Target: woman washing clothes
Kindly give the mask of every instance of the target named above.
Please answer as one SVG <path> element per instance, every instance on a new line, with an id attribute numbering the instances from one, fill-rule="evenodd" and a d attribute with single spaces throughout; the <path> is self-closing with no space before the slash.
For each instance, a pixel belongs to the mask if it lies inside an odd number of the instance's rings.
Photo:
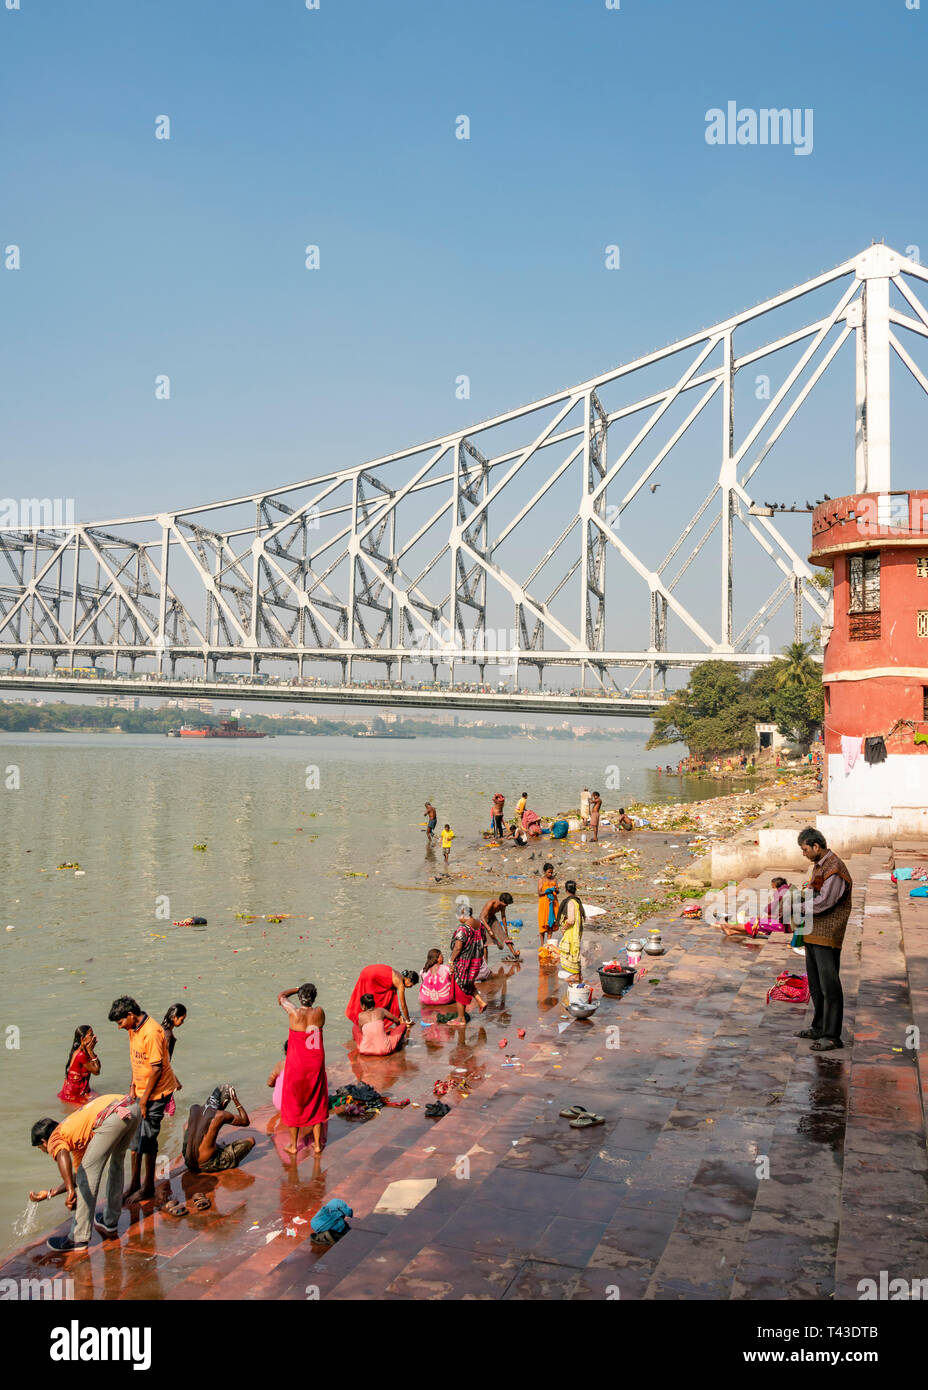
<path id="1" fill-rule="evenodd" d="M 419 983 L 419 974 L 413 970 L 403 969 L 399 970 L 387 964 L 380 963 L 366 966 L 360 973 L 345 1012 L 347 1018 L 354 1024 L 353 1035 L 356 1042 L 360 1041 L 360 1030 L 358 1026 L 358 1016 L 361 1010 L 361 997 L 370 993 L 374 998 L 375 1006 L 395 1015 L 399 1014 L 405 1022 L 410 1022 L 409 1013 L 406 1001 L 406 988 Z"/>

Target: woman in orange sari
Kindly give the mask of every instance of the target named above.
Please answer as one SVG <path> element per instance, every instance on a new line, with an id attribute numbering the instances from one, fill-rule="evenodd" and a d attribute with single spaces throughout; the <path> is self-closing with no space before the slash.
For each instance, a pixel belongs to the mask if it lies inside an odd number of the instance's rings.
<path id="1" fill-rule="evenodd" d="M 558 884 L 552 863 L 544 863 L 542 874 L 538 881 L 538 926 L 542 946 L 553 934 L 555 929 L 559 904 L 558 897 Z"/>

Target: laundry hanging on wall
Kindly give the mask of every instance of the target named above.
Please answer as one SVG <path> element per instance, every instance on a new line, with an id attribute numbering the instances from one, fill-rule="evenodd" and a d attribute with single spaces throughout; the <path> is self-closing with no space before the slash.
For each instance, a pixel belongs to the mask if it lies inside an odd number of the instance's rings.
<path id="1" fill-rule="evenodd" d="M 864 759 L 867 764 L 873 765 L 885 762 L 887 757 L 885 741 L 882 735 L 866 736 L 864 748 Z"/>
<path id="2" fill-rule="evenodd" d="M 858 736 L 841 735 L 841 748 L 846 774 L 851 772 L 861 752 L 862 746 L 862 739 Z"/>

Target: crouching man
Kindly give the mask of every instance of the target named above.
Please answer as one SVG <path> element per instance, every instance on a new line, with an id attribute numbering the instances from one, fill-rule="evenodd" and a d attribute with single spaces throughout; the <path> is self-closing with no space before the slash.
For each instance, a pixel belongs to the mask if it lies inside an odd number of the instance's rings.
<path id="1" fill-rule="evenodd" d="M 183 1140 L 183 1156 L 188 1170 L 194 1173 L 214 1173 L 237 1167 L 254 1146 L 255 1140 L 251 1137 L 235 1140 L 225 1145 L 218 1145 L 217 1137 L 224 1126 L 247 1127 L 251 1123 L 248 1114 L 239 1101 L 234 1087 L 221 1083 L 213 1089 L 203 1106 L 195 1105 L 190 1107 Z M 227 1108 L 230 1104 L 236 1107 L 237 1112 L 234 1116 Z"/>
<path id="2" fill-rule="evenodd" d="M 55 1160 L 63 1181 L 59 1187 L 29 1194 L 31 1200 L 40 1201 L 65 1193 L 65 1207 L 75 1213 L 69 1236 L 49 1238 L 47 1246 L 58 1252 L 85 1250 L 89 1244 L 96 1200 L 103 1176 L 107 1172 L 105 1209 L 95 1224 L 98 1231 L 107 1239 L 116 1237 L 123 1196 L 124 1160 L 140 1126 L 141 1116 L 138 1100 L 109 1093 L 95 1098 L 60 1123 L 50 1118 L 39 1119 L 32 1127 L 31 1142 Z"/>

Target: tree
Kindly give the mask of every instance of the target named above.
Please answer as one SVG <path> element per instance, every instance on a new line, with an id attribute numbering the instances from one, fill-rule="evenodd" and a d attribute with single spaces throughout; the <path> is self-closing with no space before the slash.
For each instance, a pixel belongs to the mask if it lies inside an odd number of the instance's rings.
<path id="1" fill-rule="evenodd" d="M 786 739 L 799 745 L 803 752 L 807 751 L 814 732 L 822 717 L 822 705 L 821 686 L 818 691 L 805 689 L 797 682 L 793 681 L 783 685 L 777 692 L 774 704 L 774 713 L 779 731 Z"/>
<path id="2" fill-rule="evenodd" d="M 753 746 L 757 700 L 733 663 L 712 659 L 694 667 L 687 686 L 675 693 L 655 717 L 653 731 L 646 745 L 648 749 L 680 741 L 685 742 L 691 751 L 699 755 L 715 755 Z"/>
<path id="3" fill-rule="evenodd" d="M 784 651 L 783 656 L 773 664 L 776 688 L 780 689 L 789 684 L 794 684 L 805 690 L 813 689 L 821 686 L 821 668 L 810 656 L 812 643 L 793 641 Z"/>

